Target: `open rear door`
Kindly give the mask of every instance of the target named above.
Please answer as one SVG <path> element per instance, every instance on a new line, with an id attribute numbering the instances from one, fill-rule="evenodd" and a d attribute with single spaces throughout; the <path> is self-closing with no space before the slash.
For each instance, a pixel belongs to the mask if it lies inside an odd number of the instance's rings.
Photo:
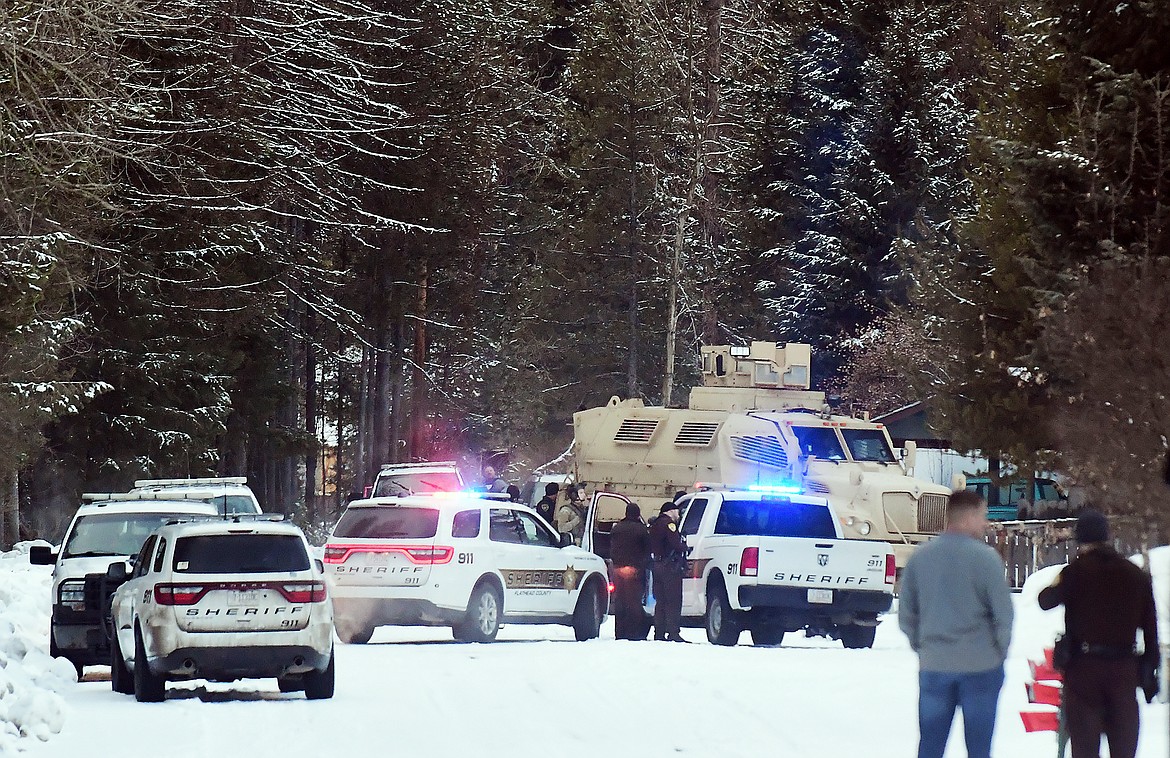
<path id="1" fill-rule="evenodd" d="M 586 516 L 586 527 L 582 543 L 583 548 L 600 556 L 608 561 L 610 557 L 610 533 L 614 524 L 624 518 L 627 504 L 634 502 L 618 493 L 602 492 L 595 492 L 590 502 Z"/>

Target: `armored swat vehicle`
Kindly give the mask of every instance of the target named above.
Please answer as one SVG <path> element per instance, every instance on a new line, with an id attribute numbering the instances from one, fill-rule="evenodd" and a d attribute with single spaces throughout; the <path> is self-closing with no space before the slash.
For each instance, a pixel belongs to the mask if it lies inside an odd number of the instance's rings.
<path id="1" fill-rule="evenodd" d="M 713 486 L 825 495 L 841 519 L 844 537 L 892 542 L 898 567 L 905 566 L 914 545 L 941 531 L 950 489 L 911 477 L 915 454 L 913 443 L 908 443 L 902 459 L 896 456 L 889 436 L 882 424 L 831 413 L 823 393 L 810 390 L 811 346 L 793 343 L 753 342 L 750 347 L 711 346 L 702 348 L 702 385 L 692 389 L 687 409 L 645 406 L 640 400 L 612 398 L 605 406 L 574 413 L 574 477 L 596 490 L 620 493 L 639 503 L 647 516 L 678 491 Z M 619 500 L 595 500 L 594 529 L 601 532 L 595 542 L 605 543 L 606 521 L 621 519 Z M 600 512 L 607 501 L 615 513 Z"/>

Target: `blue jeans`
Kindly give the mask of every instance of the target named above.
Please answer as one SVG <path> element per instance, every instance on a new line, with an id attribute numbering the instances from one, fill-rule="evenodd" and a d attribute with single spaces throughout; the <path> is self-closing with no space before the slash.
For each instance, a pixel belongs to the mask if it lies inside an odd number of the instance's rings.
<path id="1" fill-rule="evenodd" d="M 1004 679 L 1003 665 L 983 672 L 954 672 L 920 671 L 919 725 L 920 735 L 918 758 L 942 758 L 950 731 L 956 708 L 962 708 L 966 747 L 969 758 L 989 758 L 999 696 Z"/>

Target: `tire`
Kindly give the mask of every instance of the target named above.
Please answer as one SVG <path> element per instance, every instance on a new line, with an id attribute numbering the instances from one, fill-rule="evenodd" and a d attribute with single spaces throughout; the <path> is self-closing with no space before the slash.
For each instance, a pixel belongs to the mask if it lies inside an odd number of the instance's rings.
<path id="1" fill-rule="evenodd" d="M 166 681 L 165 676 L 157 675 L 150 671 L 145 652 L 141 633 L 136 627 L 135 632 L 135 664 L 133 674 L 135 700 L 139 702 L 162 702 L 165 698 L 165 689 Z"/>
<path id="2" fill-rule="evenodd" d="M 599 637 L 602 619 L 601 604 L 596 582 L 589 582 L 585 587 L 580 596 L 573 614 L 573 627 L 576 641 L 584 641 Z"/>
<path id="3" fill-rule="evenodd" d="M 304 675 L 296 675 L 288 677 L 277 677 L 277 683 L 279 691 L 283 693 L 288 693 L 297 692 L 305 690 L 305 686 Z"/>
<path id="4" fill-rule="evenodd" d="M 467 607 L 466 617 L 459 629 L 460 638 L 474 642 L 493 642 L 499 631 L 502 606 L 498 591 L 488 583 L 477 586 L 473 591 Z"/>
<path id="5" fill-rule="evenodd" d="M 707 608 L 705 618 L 705 623 L 708 640 L 712 644 L 724 646 L 733 646 L 737 644 L 742 630 L 730 607 L 724 587 L 721 582 L 712 586 L 707 593 Z"/>
<path id="6" fill-rule="evenodd" d="M 69 661 L 73 666 L 77 676 L 77 680 L 80 682 L 84 674 L 84 665 L 80 663 L 76 660 L 64 654 L 58 647 L 53 636 L 52 629 L 50 627 L 50 642 L 49 651 L 50 657 L 56 658 L 61 657 Z"/>
<path id="7" fill-rule="evenodd" d="M 757 624 L 750 629 L 753 645 L 758 646 L 777 646 L 781 645 L 786 632 L 783 627 L 775 624 Z"/>
<path id="8" fill-rule="evenodd" d="M 344 643 L 361 645 L 369 642 L 374 631 L 374 627 L 369 626 L 354 629 L 343 627 L 335 627 L 335 631 L 339 639 Z"/>
<path id="9" fill-rule="evenodd" d="M 116 635 L 111 638 L 111 680 L 112 691 L 122 694 L 130 695 L 135 693 L 134 678 L 126 664 Z"/>
<path id="10" fill-rule="evenodd" d="M 335 685 L 335 669 L 334 654 L 331 650 L 329 661 L 324 671 L 311 671 L 303 674 L 303 687 L 307 699 L 311 700 L 328 699 L 333 697 Z"/>
<path id="11" fill-rule="evenodd" d="M 850 649 L 859 649 L 872 648 L 876 634 L 876 626 L 849 625 L 840 628 L 840 638 L 845 648 Z"/>

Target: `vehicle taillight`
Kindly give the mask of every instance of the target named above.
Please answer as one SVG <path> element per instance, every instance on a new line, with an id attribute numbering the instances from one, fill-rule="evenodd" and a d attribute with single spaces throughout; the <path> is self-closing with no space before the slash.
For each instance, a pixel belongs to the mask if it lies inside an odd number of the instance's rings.
<path id="1" fill-rule="evenodd" d="M 747 547 L 742 552 L 739 571 L 739 576 L 758 576 L 759 556 L 759 547 Z"/>
<path id="2" fill-rule="evenodd" d="M 608 593 L 612 594 L 615 590 L 615 586 L 613 582 L 608 582 L 607 585 L 607 589 Z"/>
<path id="3" fill-rule="evenodd" d="M 344 546 L 326 545 L 323 552 L 323 562 L 332 564 L 335 563 L 344 563 L 350 553 L 350 548 Z"/>
<path id="4" fill-rule="evenodd" d="M 893 554 L 888 553 L 886 556 L 885 565 L 885 584 L 891 585 L 895 584 L 896 578 L 896 565 L 895 558 Z"/>
<path id="5" fill-rule="evenodd" d="M 405 548 L 404 551 L 413 562 L 423 564 L 444 564 L 450 562 L 454 553 L 453 547 L 436 546 L 434 547 L 413 547 Z"/>
<path id="6" fill-rule="evenodd" d="M 281 594 L 291 603 L 323 602 L 326 598 L 326 588 L 324 582 L 320 581 L 285 583 L 278 586 Z"/>
<path id="7" fill-rule="evenodd" d="M 155 602 L 161 605 L 178 605 L 183 606 L 196 604 L 206 593 L 207 589 L 201 585 L 155 584 L 154 593 Z"/>

